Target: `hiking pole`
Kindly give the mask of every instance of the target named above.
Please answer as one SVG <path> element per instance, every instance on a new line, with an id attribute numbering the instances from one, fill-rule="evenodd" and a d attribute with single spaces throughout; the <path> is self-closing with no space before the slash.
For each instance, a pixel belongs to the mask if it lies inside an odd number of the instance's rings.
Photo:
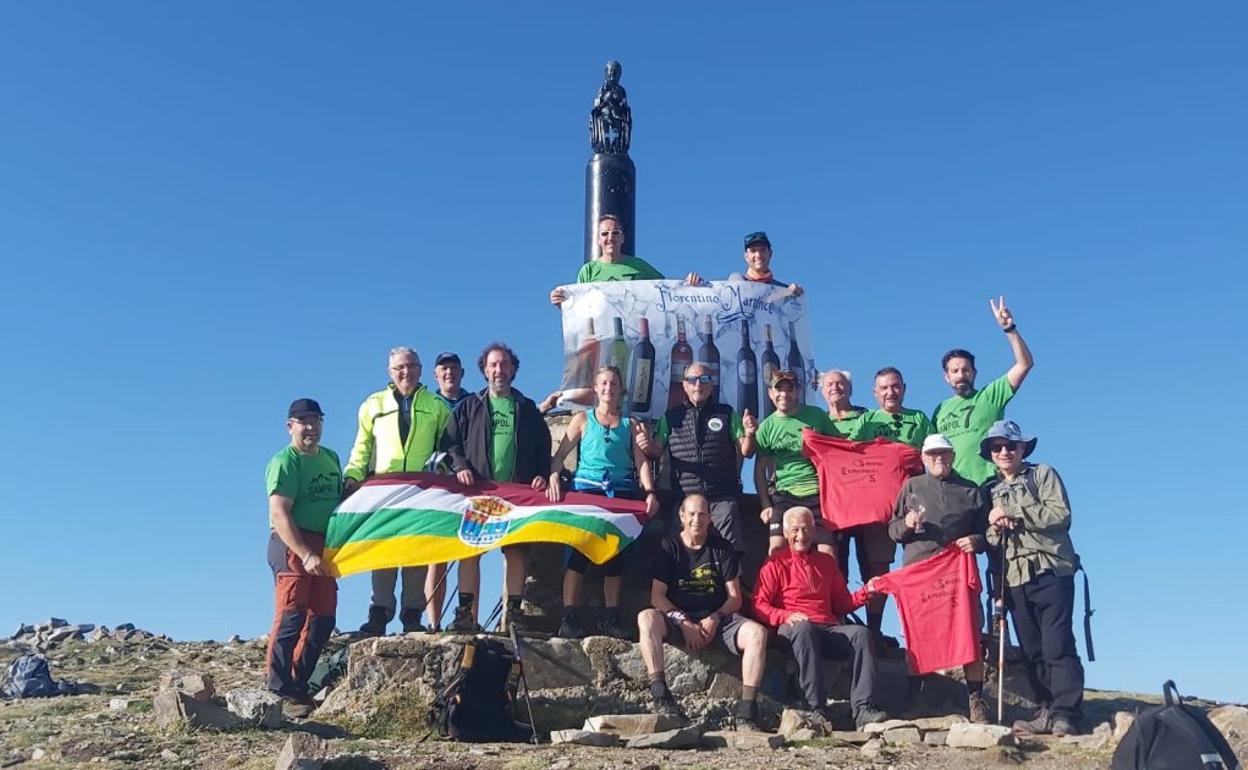
<path id="1" fill-rule="evenodd" d="M 520 682 L 524 688 L 524 698 L 527 710 L 531 735 L 531 742 L 535 745 L 539 743 L 538 736 L 532 710 L 529 687 L 521 653 L 519 640 L 513 623 L 508 622 L 508 629 L 520 674 Z"/>
<path id="2" fill-rule="evenodd" d="M 998 594 L 994 603 L 994 608 L 998 617 L 998 685 L 997 702 L 998 724 L 1003 724 L 1003 699 L 1005 672 L 1005 640 L 1007 632 L 1007 625 L 1005 601 L 1006 581 L 1006 539 L 1003 537 L 1001 551 L 1001 563 L 998 584 Z"/>

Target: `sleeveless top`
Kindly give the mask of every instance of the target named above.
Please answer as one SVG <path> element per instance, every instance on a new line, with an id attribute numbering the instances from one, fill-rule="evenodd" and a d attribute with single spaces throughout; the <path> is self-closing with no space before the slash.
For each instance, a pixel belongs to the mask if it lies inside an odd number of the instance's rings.
<path id="1" fill-rule="evenodd" d="M 634 491 L 633 460 L 630 418 L 621 416 L 619 424 L 613 428 L 608 428 L 597 421 L 595 411 L 591 409 L 586 413 L 587 417 L 585 428 L 579 444 L 579 460 L 574 479 L 574 490 L 598 492 L 612 496 L 617 491 Z"/>

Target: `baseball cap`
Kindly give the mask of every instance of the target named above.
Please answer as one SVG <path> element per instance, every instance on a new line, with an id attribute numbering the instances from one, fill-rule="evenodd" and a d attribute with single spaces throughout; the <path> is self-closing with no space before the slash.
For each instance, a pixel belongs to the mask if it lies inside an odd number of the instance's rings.
<path id="1" fill-rule="evenodd" d="M 1016 442 L 1022 444 L 1022 457 L 1026 459 L 1034 450 L 1039 438 L 1024 436 L 1019 426 L 1014 421 L 998 420 L 990 427 L 980 445 L 980 454 L 985 459 L 991 461 L 991 452 L 990 448 L 992 439 L 1001 438 L 1011 442 Z"/>
<path id="2" fill-rule="evenodd" d="M 781 382 L 786 380 L 791 381 L 796 385 L 798 378 L 795 372 L 786 369 L 774 370 L 767 386 L 774 388 Z"/>
<path id="3" fill-rule="evenodd" d="M 454 364 L 462 367 L 462 363 L 457 353 L 447 351 L 445 352 L 439 353 L 435 359 L 435 366 Z"/>
<path id="4" fill-rule="evenodd" d="M 771 244 L 769 239 L 765 231 L 756 231 L 746 235 L 744 239 L 744 246 L 746 248 L 755 243 L 762 243 L 766 245 L 770 248 Z"/>
<path id="5" fill-rule="evenodd" d="M 319 404 L 316 400 L 308 398 L 300 398 L 292 402 L 288 411 L 288 419 L 303 415 L 312 414 L 323 416 L 324 414 Z"/>
<path id="6" fill-rule="evenodd" d="M 953 451 L 954 447 L 946 437 L 942 434 L 933 434 L 926 436 L 923 442 L 921 452 L 926 453 L 942 451 Z"/>

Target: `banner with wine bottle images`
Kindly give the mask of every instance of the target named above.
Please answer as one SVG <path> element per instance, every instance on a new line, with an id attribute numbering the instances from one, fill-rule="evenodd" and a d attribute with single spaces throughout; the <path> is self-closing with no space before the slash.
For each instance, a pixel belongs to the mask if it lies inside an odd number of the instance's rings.
<path id="1" fill-rule="evenodd" d="M 593 406 L 593 375 L 603 365 L 614 365 L 622 372 L 625 386 L 624 407 L 631 414 L 653 420 L 685 400 L 681 382 L 687 367 L 696 361 L 705 365 L 713 380 L 713 399 L 729 404 L 741 414 L 747 408 L 760 419 L 775 410 L 767 394 L 767 380 L 773 369 L 792 369 L 799 377 L 799 398 L 807 404 L 817 386 L 805 296 L 791 296 L 786 288 L 745 281 L 717 281 L 698 287 L 676 281 L 599 282 L 564 286 L 566 298 L 562 305 L 564 356 L 561 406 L 574 409 Z"/>

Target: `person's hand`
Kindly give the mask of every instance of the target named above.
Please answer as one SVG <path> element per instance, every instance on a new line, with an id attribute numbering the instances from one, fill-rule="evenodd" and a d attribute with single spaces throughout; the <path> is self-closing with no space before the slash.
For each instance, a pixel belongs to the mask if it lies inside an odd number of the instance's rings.
<path id="1" fill-rule="evenodd" d="M 473 473 L 469 468 L 456 472 L 456 477 L 459 483 L 465 486 L 472 486 L 475 482 L 475 478 Z"/>
<path id="2" fill-rule="evenodd" d="M 747 407 L 742 416 L 742 424 L 744 431 L 746 437 L 753 437 L 756 433 L 758 429 L 759 423 L 757 419 Z"/>
<path id="3" fill-rule="evenodd" d="M 547 499 L 552 502 L 557 502 L 561 501 L 563 497 L 560 474 L 555 472 L 550 475 L 550 479 L 546 491 Z"/>
<path id="4" fill-rule="evenodd" d="M 315 553 L 309 553 L 302 561 L 302 567 L 307 574 L 314 576 L 328 576 L 329 572 L 320 555 Z"/>
<path id="5" fill-rule="evenodd" d="M 539 475 L 533 477 L 531 484 L 531 488 L 536 491 L 541 491 L 547 489 L 547 482 L 546 477 Z"/>
<path id="6" fill-rule="evenodd" d="M 560 306 L 566 299 L 566 292 L 561 288 L 554 288 L 550 294 L 550 301 L 553 306 Z"/>
<path id="7" fill-rule="evenodd" d="M 634 419 L 632 431 L 635 445 L 645 454 L 649 456 L 653 444 L 647 427 L 641 419 Z"/>
<path id="8" fill-rule="evenodd" d="M 810 620 L 809 616 L 801 612 L 791 612 L 784 622 L 787 624 L 794 624 Z"/>
<path id="9" fill-rule="evenodd" d="M 544 415 L 554 409 L 563 393 L 563 390 L 556 390 L 547 396 L 538 406 L 539 412 Z"/>
<path id="10" fill-rule="evenodd" d="M 686 648 L 692 651 L 698 651 L 708 643 L 702 632 L 701 626 L 687 620 L 680 623 L 679 627 L 685 642 Z"/>
<path id="11" fill-rule="evenodd" d="M 869 598 L 877 596 L 881 593 L 878 587 L 878 577 L 872 577 L 867 581 L 866 586 Z"/>
<path id="12" fill-rule="evenodd" d="M 975 553 L 975 541 L 973 537 L 969 536 L 965 536 L 955 541 L 956 545 L 965 553 Z"/>
<path id="13" fill-rule="evenodd" d="M 720 619 L 718 614 L 712 614 L 701 620 L 698 624 L 704 638 L 708 644 L 714 639 L 720 624 Z"/>
<path id="14" fill-rule="evenodd" d="M 646 493 L 645 500 L 645 510 L 646 514 L 652 516 L 657 514 L 659 510 L 659 501 L 657 496 L 654 492 Z"/>
<path id="15" fill-rule="evenodd" d="M 359 480 L 349 477 L 344 480 L 343 489 L 343 498 L 347 497 L 354 493 L 358 489 L 361 484 Z"/>
<path id="16" fill-rule="evenodd" d="M 696 272 L 689 272 L 685 278 L 686 285 L 691 286 L 701 286 L 705 283 L 701 276 Z"/>
<path id="17" fill-rule="evenodd" d="M 988 524 L 1000 530 L 1014 529 L 1014 521 L 999 505 L 992 508 L 988 515 Z"/>
<path id="18" fill-rule="evenodd" d="M 915 530 L 922 523 L 923 519 L 921 515 L 915 511 L 907 511 L 905 518 L 905 524 L 908 529 Z"/>
<path id="19" fill-rule="evenodd" d="M 997 302 L 990 298 L 990 307 L 999 326 L 1004 330 L 1014 326 L 1015 322 L 1011 312 L 1007 307 L 1004 296 L 1000 295 Z"/>
<path id="20" fill-rule="evenodd" d="M 762 509 L 760 513 L 760 517 L 761 521 L 765 524 L 770 524 L 773 510 L 773 507 L 769 506 Z"/>
<path id="21" fill-rule="evenodd" d="M 803 287 L 798 284 L 794 283 L 789 285 L 788 290 L 792 296 L 801 296 L 804 291 Z"/>

